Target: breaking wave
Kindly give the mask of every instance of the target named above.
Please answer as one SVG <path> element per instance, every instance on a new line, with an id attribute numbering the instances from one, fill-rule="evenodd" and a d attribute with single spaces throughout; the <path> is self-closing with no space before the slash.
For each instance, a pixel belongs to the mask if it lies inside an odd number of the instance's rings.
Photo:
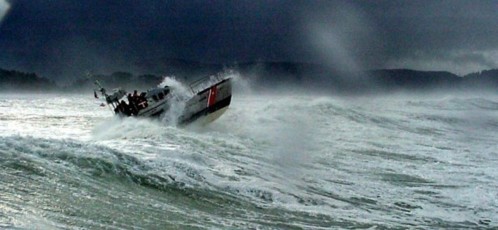
<path id="1" fill-rule="evenodd" d="M 154 228 L 167 226 L 173 228 L 344 228 L 408 228 L 415 226 L 430 228 L 466 228 L 495 227 L 497 222 L 494 211 L 498 205 L 492 202 L 497 175 L 494 170 L 496 158 L 494 153 L 497 103 L 495 99 L 452 97 L 437 99 L 346 98 L 318 97 L 310 95 L 241 95 L 236 96 L 226 114 L 210 126 L 179 128 L 161 120 L 110 117 L 103 111 L 80 113 L 73 107 L 74 113 L 63 113 L 71 103 L 49 98 L 35 101 L 43 108 L 44 100 L 51 101 L 49 114 L 57 114 L 57 120 L 40 117 L 28 133 L 8 129 L 21 118 L 7 114 L 0 115 L 0 128 L 4 134 L 0 138 L 0 175 L 2 179 L 0 209 L 0 228 L 32 228 L 40 225 L 56 228 L 72 228 L 79 225 L 88 228 Z M 183 85 L 171 78 L 165 78 L 168 86 L 181 89 Z M 56 132 L 67 132 L 60 123 L 78 130 L 75 136 Z M 84 121 L 86 125 L 75 125 L 74 121 Z M 76 113 L 86 118 L 74 119 Z M 28 99 L 19 103 L 29 104 Z"/>

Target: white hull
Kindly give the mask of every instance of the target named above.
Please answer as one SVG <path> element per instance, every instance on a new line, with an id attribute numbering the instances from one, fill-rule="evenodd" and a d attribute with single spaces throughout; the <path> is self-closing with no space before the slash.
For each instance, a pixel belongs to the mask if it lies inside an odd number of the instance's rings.
<path id="1" fill-rule="evenodd" d="M 195 122 L 205 125 L 219 118 L 227 109 L 231 101 L 231 78 L 226 79 L 222 79 L 215 83 L 210 85 L 206 88 L 202 89 L 185 102 L 185 107 L 178 119 L 180 125 L 186 125 Z M 122 111 L 117 105 L 119 101 L 119 96 L 126 95 L 125 91 L 119 93 L 121 94 L 105 95 L 108 102 L 115 110 L 117 114 L 124 116 L 151 117 L 159 117 L 166 113 L 170 109 L 172 101 L 173 90 L 166 86 L 163 88 L 155 88 L 148 91 L 142 99 L 140 103 L 144 103 L 146 104 L 145 108 L 137 109 L 138 102 L 132 103 L 129 102 L 128 110 Z M 102 88 L 99 90 L 105 92 Z"/>

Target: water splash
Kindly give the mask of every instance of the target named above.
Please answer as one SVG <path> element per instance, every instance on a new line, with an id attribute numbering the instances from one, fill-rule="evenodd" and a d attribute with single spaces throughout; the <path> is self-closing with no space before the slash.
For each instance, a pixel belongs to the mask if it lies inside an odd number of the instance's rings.
<path id="1" fill-rule="evenodd" d="M 186 86 L 181 82 L 177 80 L 175 76 L 165 76 L 163 80 L 158 86 L 158 87 L 162 87 L 160 88 L 167 86 L 174 90 L 180 94 L 187 96 L 192 96 L 192 94 L 188 87 Z"/>
<path id="2" fill-rule="evenodd" d="M 252 83 L 249 78 L 242 76 L 239 72 L 232 70 L 226 70 L 222 75 L 223 78 L 230 78 L 232 79 L 233 91 L 234 93 L 243 94 L 251 94 L 253 91 L 253 87 Z"/>
<path id="3" fill-rule="evenodd" d="M 93 99 L 83 94 L 68 99 L 66 95 L 38 98 L 30 96 L 21 100 L 11 95 L 0 98 L 0 107 L 9 108 L 0 115 L 0 136 L 1 187 L 0 228 L 31 228 L 35 226 L 65 228 L 80 226 L 84 228 L 161 228 L 190 227 L 192 223 L 214 228 L 230 228 L 236 225 L 257 228 L 356 228 L 367 226 L 373 228 L 424 226 L 428 228 L 496 228 L 496 205 L 494 201 L 497 173 L 494 169 L 498 102 L 496 96 L 467 98 L 463 96 L 435 98 L 371 97 L 364 103 L 351 103 L 343 99 L 305 95 L 265 95 L 254 94 L 234 97 L 236 101 L 220 122 L 198 132 L 163 125 L 154 120 L 130 118 L 109 118 L 107 111 L 91 111 Z M 474 119 L 466 115 L 477 112 L 486 117 L 487 127 L 473 128 Z M 29 132 L 32 137 L 18 137 L 19 123 L 36 124 Z M 38 118 L 47 114 L 58 116 L 57 123 Z M 34 119 L 18 116 L 18 110 L 24 115 L 37 115 Z M 127 215 L 132 208 L 143 215 Z M 224 224 L 228 220 L 241 221 L 229 226 Z M 85 138 L 87 132 L 92 132 L 92 139 Z M 53 124 L 60 124 L 71 128 L 65 129 Z M 462 137 L 470 131 L 472 137 Z M 57 133 L 47 138 L 46 133 Z"/>
<path id="4" fill-rule="evenodd" d="M 167 86 L 171 89 L 170 94 L 170 98 L 169 100 L 170 106 L 167 112 L 162 115 L 161 121 L 169 125 L 176 125 L 178 122 L 178 118 L 182 115 L 185 108 L 186 102 L 193 96 L 193 92 L 186 86 L 179 81 L 173 76 L 172 77 L 166 76 L 163 80 L 158 86 L 163 87 Z"/>
<path id="5" fill-rule="evenodd" d="M 132 117 L 122 118 L 115 116 L 102 122 L 94 127 L 92 131 L 92 139 L 90 140 L 97 141 L 119 139 L 126 140 L 124 139 L 129 139 L 148 138 L 153 137 L 162 131 L 165 128 L 160 126 L 155 122 L 151 120 L 143 119 L 139 119 Z"/>

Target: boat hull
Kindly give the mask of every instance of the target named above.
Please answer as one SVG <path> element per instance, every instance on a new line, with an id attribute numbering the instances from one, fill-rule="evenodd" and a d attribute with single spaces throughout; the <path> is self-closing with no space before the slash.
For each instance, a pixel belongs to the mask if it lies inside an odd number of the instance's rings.
<path id="1" fill-rule="evenodd" d="M 202 123 L 208 123 L 213 121 L 220 117 L 227 109 L 231 102 L 231 91 L 232 93 L 231 79 L 226 79 L 206 89 L 199 92 L 186 103 L 184 111 L 182 115 L 179 119 L 179 124 L 183 125 L 191 123 L 201 118 L 205 121 Z"/>
<path id="2" fill-rule="evenodd" d="M 159 88 L 150 89 L 147 93 L 142 93 L 147 96 L 139 98 L 128 96 L 128 104 L 124 103 L 123 107 L 118 106 L 119 103 L 118 96 L 123 97 L 127 94 L 125 91 L 117 96 L 111 95 L 106 95 L 106 98 L 109 98 L 108 102 L 115 110 L 116 114 L 123 116 L 152 117 L 160 117 L 167 114 L 180 125 L 186 125 L 202 119 L 204 124 L 214 121 L 222 115 L 227 109 L 231 102 L 232 91 L 231 78 L 219 80 L 215 83 L 207 86 L 196 92 L 191 88 L 195 95 L 188 98 L 179 96 L 172 91 L 175 91 L 167 86 Z M 184 108 L 177 114 L 170 113 L 178 110 L 178 103 Z M 105 89 L 101 88 L 104 93 L 105 95 Z M 140 109 L 141 105 L 145 107 Z M 197 80 L 196 84 L 200 83 Z"/>

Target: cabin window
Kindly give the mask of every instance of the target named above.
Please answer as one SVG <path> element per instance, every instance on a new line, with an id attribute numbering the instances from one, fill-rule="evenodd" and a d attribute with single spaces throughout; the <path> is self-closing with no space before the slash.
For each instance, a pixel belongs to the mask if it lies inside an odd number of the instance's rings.
<path id="1" fill-rule="evenodd" d="M 166 89 L 163 91 L 166 96 L 168 94 L 170 90 L 168 89 Z"/>
<path id="2" fill-rule="evenodd" d="M 164 99 L 164 96 L 163 92 L 160 92 L 158 95 L 160 100 Z"/>
<path id="3" fill-rule="evenodd" d="M 158 101 L 158 99 L 157 95 L 153 95 L 152 97 L 154 101 Z"/>

